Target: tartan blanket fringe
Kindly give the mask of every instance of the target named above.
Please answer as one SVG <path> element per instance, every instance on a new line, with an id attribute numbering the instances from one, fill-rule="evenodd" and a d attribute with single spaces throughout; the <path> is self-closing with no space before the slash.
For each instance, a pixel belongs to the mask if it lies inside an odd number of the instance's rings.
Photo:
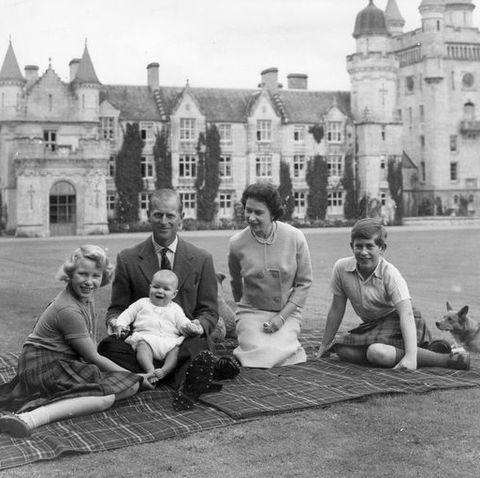
<path id="1" fill-rule="evenodd" d="M 243 369 L 237 379 L 224 381 L 222 391 L 203 395 L 199 404 L 191 410 L 180 412 L 173 411 L 171 404 L 174 392 L 165 386 L 138 394 L 130 399 L 120 402 L 107 411 L 88 416 L 61 421 L 36 429 L 28 439 L 16 439 L 0 433 L 0 470 L 38 461 L 55 459 L 66 453 L 86 453 L 109 450 L 187 435 L 199 431 L 222 427 L 268 415 L 324 406 L 335 403 L 372 395 L 398 393 L 420 393 L 441 389 L 476 387 L 480 386 L 480 359 L 474 358 L 469 372 L 436 368 L 422 369 L 412 372 L 370 368 L 344 363 L 334 359 L 315 359 L 313 355 L 320 342 L 320 334 L 315 332 L 304 332 L 301 341 L 310 359 L 303 364 L 266 370 L 258 369 Z M 17 354 L 0 355 L 0 382 L 6 382 L 15 374 Z M 229 355 L 236 344 L 232 341 L 217 345 L 216 354 Z"/>

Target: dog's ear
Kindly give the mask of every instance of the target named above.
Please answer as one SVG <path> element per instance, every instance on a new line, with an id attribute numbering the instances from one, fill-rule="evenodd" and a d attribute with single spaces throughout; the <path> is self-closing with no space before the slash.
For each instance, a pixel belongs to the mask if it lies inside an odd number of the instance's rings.
<path id="1" fill-rule="evenodd" d="M 466 318 L 469 308 L 467 304 L 466 306 L 465 306 L 459 310 L 458 314 L 459 318 L 460 321 L 463 322 L 467 319 Z"/>
<path id="2" fill-rule="evenodd" d="M 448 312 L 449 311 L 453 310 L 449 302 L 447 300 L 446 304 L 446 308 Z"/>
<path id="3" fill-rule="evenodd" d="M 224 279 L 226 278 L 226 275 L 224 273 L 220 272 L 216 273 L 216 276 L 219 283 L 222 284 Z"/>

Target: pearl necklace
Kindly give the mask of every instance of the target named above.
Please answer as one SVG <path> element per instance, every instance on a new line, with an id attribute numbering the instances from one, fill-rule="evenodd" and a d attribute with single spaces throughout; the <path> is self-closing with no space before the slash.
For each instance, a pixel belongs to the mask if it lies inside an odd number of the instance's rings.
<path id="1" fill-rule="evenodd" d="M 276 223 L 273 223 L 272 229 L 269 235 L 268 236 L 264 238 L 259 236 L 251 229 L 250 230 L 252 235 L 258 243 L 266 245 L 272 245 L 275 239 L 276 225 L 277 227 Z"/>

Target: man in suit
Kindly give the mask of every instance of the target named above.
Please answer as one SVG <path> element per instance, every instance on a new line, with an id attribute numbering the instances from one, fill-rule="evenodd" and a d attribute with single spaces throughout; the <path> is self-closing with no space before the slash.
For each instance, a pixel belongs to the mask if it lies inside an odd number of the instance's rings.
<path id="1" fill-rule="evenodd" d="M 179 292 L 174 300 L 182 307 L 187 317 L 201 325 L 202 332 L 191 332 L 180 346 L 177 366 L 172 376 L 172 385 L 177 391 L 174 401 L 174 407 L 178 409 L 190 408 L 199 396 L 210 388 L 213 379 L 233 378 L 239 371 L 237 363 L 231 358 L 216 359 L 209 351 L 210 347 L 209 335 L 214 329 L 218 320 L 217 301 L 217 285 L 212 256 L 207 252 L 185 241 L 177 235 L 183 216 L 181 200 L 177 192 L 170 189 L 160 189 L 151 194 L 149 205 L 148 216 L 152 229 L 152 236 L 136 246 L 122 251 L 118 254 L 114 279 L 112 286 L 111 302 L 107 312 L 106 321 L 109 332 L 114 332 L 117 316 L 131 304 L 140 298 L 149 296 L 150 283 L 155 272 L 162 268 L 173 269 L 179 280 L 178 288 Z M 132 348 L 122 340 L 109 336 L 99 344 L 99 352 L 125 368 L 137 372 L 141 370 Z"/>

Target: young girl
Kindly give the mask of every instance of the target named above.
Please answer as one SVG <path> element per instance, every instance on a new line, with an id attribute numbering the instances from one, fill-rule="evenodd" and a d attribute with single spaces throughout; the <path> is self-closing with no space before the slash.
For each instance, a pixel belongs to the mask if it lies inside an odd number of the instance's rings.
<path id="1" fill-rule="evenodd" d="M 66 287 L 48 306 L 38 319 L 31 334 L 27 337 L 18 363 L 17 374 L 11 382 L 0 386 L 0 410 L 11 410 L 17 413 L 0 416 L 0 430 L 16 437 L 26 437 L 37 427 L 59 420 L 106 410 L 117 400 L 130 397 L 138 391 L 142 383 L 145 388 L 153 388 L 151 374 L 134 374 L 119 366 L 107 358 L 98 354 L 95 339 L 95 318 L 93 295 L 96 290 L 110 282 L 113 269 L 103 249 L 94 245 L 85 245 L 75 250 L 72 255 L 59 270 L 57 278 L 67 283 Z"/>

